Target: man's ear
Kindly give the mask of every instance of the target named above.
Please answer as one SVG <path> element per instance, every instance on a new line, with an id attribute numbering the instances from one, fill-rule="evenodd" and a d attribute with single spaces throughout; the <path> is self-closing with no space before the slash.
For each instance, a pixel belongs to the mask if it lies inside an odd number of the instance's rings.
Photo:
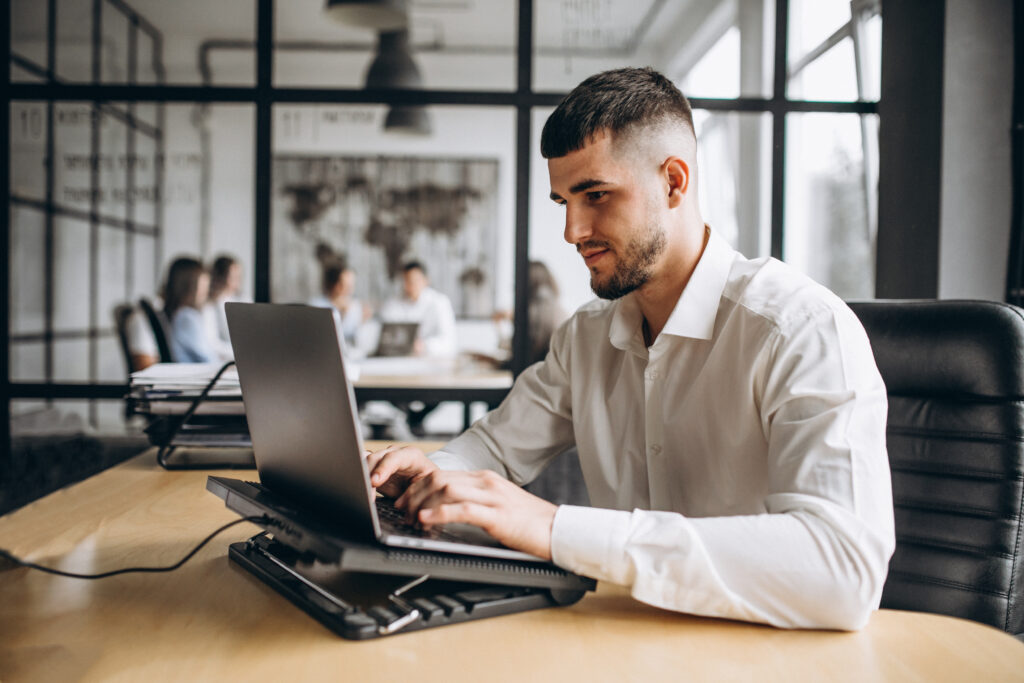
<path id="1" fill-rule="evenodd" d="M 670 157 L 663 163 L 662 170 L 668 192 L 669 208 L 675 208 L 679 206 L 688 190 L 690 178 L 690 169 L 686 162 L 680 157 Z"/>

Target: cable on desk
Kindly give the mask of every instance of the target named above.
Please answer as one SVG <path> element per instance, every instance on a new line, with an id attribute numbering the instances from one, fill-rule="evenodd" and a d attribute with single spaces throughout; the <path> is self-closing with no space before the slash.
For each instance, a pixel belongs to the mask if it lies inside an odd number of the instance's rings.
<path id="1" fill-rule="evenodd" d="M 243 522 L 254 522 L 262 524 L 269 524 L 273 522 L 268 516 L 244 517 L 221 526 L 210 534 L 197 545 L 185 556 L 175 564 L 162 567 L 131 567 L 95 574 L 84 574 L 64 571 L 40 565 L 23 560 L 0 548 L 0 556 L 20 566 L 64 577 L 83 579 L 100 579 L 127 573 L 150 573 L 169 572 L 177 569 L 190 559 L 211 540 L 224 531 Z"/>

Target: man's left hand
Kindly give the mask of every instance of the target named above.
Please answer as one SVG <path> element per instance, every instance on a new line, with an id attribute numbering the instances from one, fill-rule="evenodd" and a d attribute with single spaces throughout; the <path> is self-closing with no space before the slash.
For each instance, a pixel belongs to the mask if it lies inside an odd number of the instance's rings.
<path id="1" fill-rule="evenodd" d="M 472 472 L 436 470 L 412 483 L 396 501 L 396 506 L 407 511 L 410 517 L 426 527 L 449 523 L 469 523 L 480 527 L 509 547 L 532 554 L 547 560 L 551 559 L 551 530 L 557 506 L 528 492 L 494 472 L 486 470 Z"/>

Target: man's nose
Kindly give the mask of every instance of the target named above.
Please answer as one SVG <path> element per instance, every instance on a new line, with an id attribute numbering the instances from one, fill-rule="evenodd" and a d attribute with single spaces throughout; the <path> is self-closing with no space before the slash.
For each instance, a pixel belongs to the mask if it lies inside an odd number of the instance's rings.
<path id="1" fill-rule="evenodd" d="M 589 219 L 587 218 L 586 213 L 567 205 L 565 213 L 565 219 L 564 238 L 566 242 L 573 245 L 577 244 L 590 235 L 591 231 Z"/>

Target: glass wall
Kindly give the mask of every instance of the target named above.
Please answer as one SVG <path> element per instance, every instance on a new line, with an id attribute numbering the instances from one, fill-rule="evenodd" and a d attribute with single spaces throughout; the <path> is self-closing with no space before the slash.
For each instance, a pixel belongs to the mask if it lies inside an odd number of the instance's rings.
<path id="1" fill-rule="evenodd" d="M 699 200 L 706 220 L 746 255 L 782 257 L 847 297 L 872 295 L 877 193 L 877 107 L 881 24 L 878 1 L 798 0 L 533 0 L 531 25 L 521 23 L 520 4 L 501 0 L 412 3 L 406 30 L 387 33 L 340 23 L 325 12 L 323 0 L 131 0 L 57 0 L 53 3 L 11 0 L 10 122 L 8 388 L 26 402 L 105 398 L 125 381 L 125 368 L 113 331 L 112 308 L 119 302 L 157 295 L 164 268 L 172 257 L 188 253 L 207 260 L 224 251 L 240 256 L 245 272 L 243 297 L 277 301 L 308 300 L 318 289 L 317 247 L 356 256 L 360 297 L 376 303 L 394 291 L 394 267 L 403 257 L 424 256 L 434 263 L 434 278 L 456 302 L 461 321 L 491 327 L 491 313 L 527 309 L 514 295 L 529 259 L 545 261 L 561 287 L 563 308 L 571 310 L 591 297 L 585 268 L 562 238 L 562 215 L 547 198 L 550 188 L 538 145 L 542 124 L 559 97 L 595 71 L 626 65 L 652 65 L 670 76 L 692 99 L 699 146 Z M 67 85 L 90 85 L 89 102 L 67 90 Z M 787 9 L 788 24 L 776 31 L 777 8 Z"/>

